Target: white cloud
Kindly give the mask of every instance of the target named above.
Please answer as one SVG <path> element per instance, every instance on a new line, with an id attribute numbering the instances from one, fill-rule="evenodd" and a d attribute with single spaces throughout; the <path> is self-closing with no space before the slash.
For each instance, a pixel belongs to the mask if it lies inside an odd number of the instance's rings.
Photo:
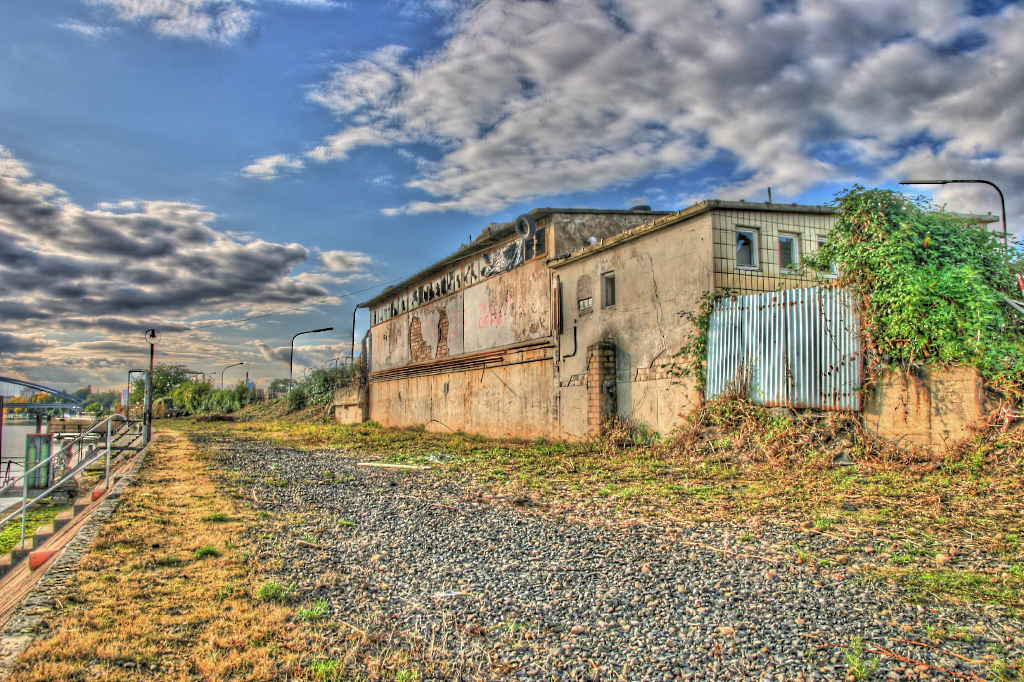
<path id="1" fill-rule="evenodd" d="M 358 252 L 338 250 L 322 251 L 320 257 L 324 268 L 331 272 L 349 273 L 362 272 L 373 263 L 372 259 L 365 254 Z"/>
<path id="2" fill-rule="evenodd" d="M 102 26 L 88 24 L 75 20 L 70 20 L 57 25 L 58 27 L 71 31 L 89 39 L 96 40 L 116 30 L 114 27 Z"/>
<path id="3" fill-rule="evenodd" d="M 146 24 L 151 31 L 162 36 L 226 44 L 235 42 L 250 33 L 254 22 L 259 13 L 256 7 L 262 0 L 82 0 L 89 4 L 106 7 L 120 20 Z M 346 8 L 347 3 L 330 0 L 269 0 L 278 4 L 293 5 L 315 9 Z M 72 21 L 60 26 L 77 31 L 89 37 L 97 37 L 112 29 L 107 27 L 91 26 Z"/>
<path id="4" fill-rule="evenodd" d="M 162 36 L 226 43 L 232 42 L 248 33 L 256 14 L 252 0 L 85 0 L 90 4 L 104 6 L 112 10 L 119 20 L 146 23 L 153 32 Z"/>
<path id="5" fill-rule="evenodd" d="M 292 270 L 306 262 L 310 251 L 298 244 L 276 244 L 257 239 L 239 239 L 212 227 L 217 216 L 190 203 L 163 201 L 109 202 L 92 211 L 79 207 L 52 186 L 32 182 L 29 170 L 0 146 L 0 315 L 11 332 L 13 327 L 85 330 L 89 329 L 120 333 L 161 322 L 164 329 L 186 328 L 180 321 L 191 316 L 232 310 L 305 304 L 329 296 L 323 284 L 333 282 L 331 275 L 292 274 Z"/>
<path id="6" fill-rule="evenodd" d="M 727 198 L 756 195 L 771 185 L 778 197 L 792 196 L 822 182 L 880 181 L 940 167 L 959 175 L 982 171 L 1016 195 L 1024 188 L 1024 117 L 1024 40 L 1024 9 L 1012 4 L 994 16 L 970 17 L 964 0 L 936 0 L 925 5 L 894 0 L 799 0 L 771 5 L 760 0 L 552 0 L 548 2 L 494 2 L 453 5 L 449 39 L 439 51 L 413 62 L 400 46 L 386 46 L 357 61 L 341 65 L 308 95 L 339 119 L 341 128 L 306 155 L 316 161 L 340 160 L 359 146 L 435 145 L 442 154 L 438 161 L 419 160 L 419 174 L 407 185 L 424 191 L 424 199 L 384 211 L 389 214 L 449 210 L 488 212 L 533 197 L 613 186 L 664 171 L 694 169 L 714 159 L 733 159 L 736 171 L 717 182 L 717 193 Z M 951 49 L 961 36 L 971 37 L 972 50 Z"/>
<path id="7" fill-rule="evenodd" d="M 258 159 L 253 163 L 247 166 L 242 169 L 243 174 L 249 177 L 264 179 L 272 179 L 280 176 L 283 172 L 301 169 L 304 164 L 301 159 L 297 159 L 288 154 L 277 154 Z"/>

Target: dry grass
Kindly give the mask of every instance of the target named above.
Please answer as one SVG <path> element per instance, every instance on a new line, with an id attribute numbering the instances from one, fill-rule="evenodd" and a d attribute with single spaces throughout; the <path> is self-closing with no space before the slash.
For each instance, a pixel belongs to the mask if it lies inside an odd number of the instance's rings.
<path id="1" fill-rule="evenodd" d="M 180 434 L 160 434 L 136 483 L 127 489 L 118 508 L 80 564 L 67 594 L 61 597 L 57 616 L 50 621 L 51 635 L 36 641 L 18 660 L 11 681 L 95 679 L 113 680 L 145 678 L 175 680 L 248 680 L 297 679 L 321 680 L 360 677 L 365 668 L 363 647 L 375 649 L 371 659 L 376 668 L 394 666 L 402 658 L 377 650 L 361 631 L 328 619 L 306 624 L 296 614 L 303 604 L 254 598 L 265 578 L 247 553 L 242 530 L 260 523 L 248 508 L 219 494 L 210 474 L 208 462 Z"/>

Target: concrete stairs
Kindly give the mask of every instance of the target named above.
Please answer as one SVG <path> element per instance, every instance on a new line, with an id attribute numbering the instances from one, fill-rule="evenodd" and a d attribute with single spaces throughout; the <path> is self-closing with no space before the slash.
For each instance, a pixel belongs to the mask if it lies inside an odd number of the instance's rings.
<path id="1" fill-rule="evenodd" d="M 39 528 L 32 536 L 26 537 L 24 546 L 13 548 L 9 554 L 0 557 L 0 587 L 2 587 L 5 577 L 21 564 L 22 560 L 29 557 L 29 568 L 33 571 L 58 552 L 65 540 L 56 542 L 57 548 L 47 547 L 51 540 L 80 517 L 92 511 L 108 491 L 105 481 L 101 480 L 92 491 L 83 493 L 70 508 L 63 511 L 48 525 Z M 123 476 L 122 471 L 114 472 L 115 462 L 111 462 L 110 488 L 112 488 Z M 132 457 L 119 457 L 116 462 L 118 468 Z M 21 522 L 16 516 L 9 523 L 16 524 Z"/>

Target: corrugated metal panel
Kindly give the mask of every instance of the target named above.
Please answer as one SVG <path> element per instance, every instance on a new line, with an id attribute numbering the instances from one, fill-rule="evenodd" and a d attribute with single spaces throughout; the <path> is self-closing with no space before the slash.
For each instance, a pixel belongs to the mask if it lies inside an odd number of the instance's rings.
<path id="1" fill-rule="evenodd" d="M 718 302 L 710 320 L 708 345 L 707 396 L 713 398 L 746 385 L 749 397 L 759 404 L 830 409 L 860 409 L 861 355 L 858 320 L 853 311 L 848 292 L 835 288 L 815 287 L 724 299 Z"/>

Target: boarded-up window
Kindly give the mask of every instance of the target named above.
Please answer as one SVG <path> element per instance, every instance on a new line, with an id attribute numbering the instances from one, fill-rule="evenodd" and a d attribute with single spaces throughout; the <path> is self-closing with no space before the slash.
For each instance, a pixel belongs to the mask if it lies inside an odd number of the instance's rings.
<path id="1" fill-rule="evenodd" d="M 592 312 L 592 302 L 593 298 L 592 287 L 592 282 L 590 276 L 581 276 L 577 282 L 577 293 L 578 309 L 580 314 L 586 314 Z"/>

